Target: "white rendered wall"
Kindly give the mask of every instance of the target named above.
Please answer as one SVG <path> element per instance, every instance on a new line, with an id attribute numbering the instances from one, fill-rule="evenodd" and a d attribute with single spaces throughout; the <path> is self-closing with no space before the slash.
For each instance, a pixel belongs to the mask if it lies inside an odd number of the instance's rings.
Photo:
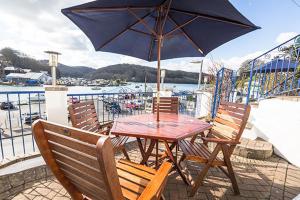
<path id="1" fill-rule="evenodd" d="M 211 108 L 211 104 L 212 94 L 207 92 L 205 92 L 197 91 L 196 94 L 196 112 L 195 117 L 198 118 L 206 117 L 210 112 Z"/>
<path id="2" fill-rule="evenodd" d="M 56 87 L 46 87 L 45 90 L 45 100 L 46 106 L 47 120 L 53 122 L 64 125 L 68 125 L 68 111 L 67 106 L 68 108 L 67 99 L 67 88 L 61 87 Z"/>
<path id="3" fill-rule="evenodd" d="M 251 131 L 244 136 L 258 137 L 262 138 L 267 141 L 273 144 L 275 153 L 280 156 L 284 158 L 296 166 L 300 167 L 300 154 L 299 156 L 300 148 L 300 101 L 294 101 L 283 99 L 276 98 L 272 99 L 268 99 L 260 101 L 258 108 L 251 109 L 251 119 L 250 121 L 253 125 Z"/>

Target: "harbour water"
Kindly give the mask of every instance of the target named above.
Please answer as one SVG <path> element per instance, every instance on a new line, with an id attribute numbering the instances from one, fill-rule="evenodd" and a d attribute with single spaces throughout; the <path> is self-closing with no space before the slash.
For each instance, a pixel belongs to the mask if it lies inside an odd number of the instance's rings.
<path id="1" fill-rule="evenodd" d="M 68 86 L 68 94 L 83 94 L 102 93 L 106 93 L 135 92 L 145 92 L 145 84 L 143 83 L 130 83 L 129 85 L 123 86 L 97 87 L 101 89 L 93 90 L 92 88 L 94 87 L 86 86 Z M 166 89 L 170 89 L 174 91 L 174 92 L 185 91 L 191 91 L 191 92 L 197 89 L 197 84 L 183 84 L 169 83 L 165 83 L 163 87 Z M 36 86 L 32 87 L 16 86 L 12 86 L 0 85 L 0 92 L 24 91 L 44 91 L 44 87 L 40 87 Z M 146 92 L 156 91 L 156 84 L 154 83 L 147 83 L 146 88 Z M 0 102 L 7 101 L 6 95 L 0 95 Z M 14 101 L 16 95 L 10 95 L 10 100 Z M 25 100 L 22 98 L 28 98 L 28 95 L 21 95 L 21 100 Z"/>

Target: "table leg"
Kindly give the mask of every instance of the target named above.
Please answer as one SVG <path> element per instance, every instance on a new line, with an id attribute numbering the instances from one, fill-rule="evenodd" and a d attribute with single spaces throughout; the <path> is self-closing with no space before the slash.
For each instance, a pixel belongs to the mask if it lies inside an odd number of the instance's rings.
<path id="1" fill-rule="evenodd" d="M 145 165 L 148 160 L 152 152 L 156 142 L 156 140 L 152 140 L 151 138 L 150 143 L 150 144 L 148 148 L 149 149 L 144 149 L 140 138 L 137 138 L 139 148 L 141 152 L 143 160 L 142 158 L 142 161 L 139 163 Z"/>
<path id="2" fill-rule="evenodd" d="M 178 167 L 177 159 L 177 155 L 175 156 L 173 155 L 172 150 L 176 145 L 177 147 L 177 143 L 175 142 L 171 144 L 171 145 L 170 147 L 167 141 L 164 141 L 164 142 L 166 148 L 166 152 L 171 161 L 172 161 L 175 168 L 183 180 L 188 186 L 189 184 L 186 178 L 182 172 L 179 166 Z"/>
<path id="3" fill-rule="evenodd" d="M 144 148 L 140 138 L 137 138 L 138 145 L 143 159 L 145 156 L 145 154 L 146 144 Z"/>

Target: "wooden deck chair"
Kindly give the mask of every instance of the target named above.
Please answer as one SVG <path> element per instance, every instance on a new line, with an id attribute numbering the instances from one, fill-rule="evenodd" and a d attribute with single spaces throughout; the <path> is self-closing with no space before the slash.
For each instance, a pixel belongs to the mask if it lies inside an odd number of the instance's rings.
<path id="1" fill-rule="evenodd" d="M 171 113 L 178 114 L 179 108 L 179 102 L 178 97 L 160 97 L 159 112 L 167 113 Z M 152 103 L 152 111 L 153 113 L 157 112 L 157 97 L 154 97 Z"/>
<path id="2" fill-rule="evenodd" d="M 112 121 L 104 124 L 99 123 L 95 107 L 93 101 L 86 101 L 78 103 L 69 105 L 68 110 L 69 110 L 70 118 L 73 127 L 92 132 L 97 133 L 108 135 L 109 135 L 113 123 Z M 125 144 L 129 137 L 123 136 L 118 136 L 111 138 L 112 142 L 115 152 L 120 151 L 122 151 L 127 160 L 131 160 L 130 159 L 127 152 L 125 148 Z"/>
<path id="3" fill-rule="evenodd" d="M 206 164 L 196 179 L 192 184 L 192 189 L 189 195 L 193 197 L 198 188 L 202 183 L 204 178 L 208 171 L 211 166 L 218 167 L 230 178 L 235 194 L 239 194 L 239 190 L 232 166 L 230 159 L 236 145 L 240 143 L 239 141 L 246 125 L 250 112 L 250 106 L 241 104 L 226 102 L 221 102 L 216 116 L 214 120 L 213 125 L 206 137 L 203 132 L 201 134 L 203 143 L 196 143 L 195 141 L 196 137 L 192 137 L 191 141 L 183 140 L 179 142 L 179 146 L 183 153 L 183 154 L 179 162 L 186 160 L 184 159 Z M 211 142 L 217 144 L 212 152 L 208 148 L 208 143 Z M 222 151 L 223 158 L 216 157 Z"/>
<path id="4" fill-rule="evenodd" d="M 178 97 L 160 97 L 159 112 L 164 113 L 178 114 L 179 110 L 179 101 Z M 151 154 L 151 156 L 155 156 L 157 161 L 158 159 L 159 156 L 161 161 L 162 160 L 165 158 L 166 154 L 158 154 L 158 142 L 164 142 L 162 141 L 157 141 L 156 146 L 156 154 Z M 152 104 L 152 113 L 158 112 L 157 111 L 157 97 L 153 97 Z M 144 149 L 146 149 L 147 139 L 145 139 L 144 142 Z"/>
<path id="5" fill-rule="evenodd" d="M 157 171 L 151 168 L 133 163 L 127 160 L 123 160 L 115 161 L 113 147 L 110 137 L 103 135 L 99 135 L 94 133 L 71 127 L 63 126 L 42 120 L 37 120 L 32 127 L 35 140 L 43 158 L 57 179 L 67 191 L 74 200 L 92 199 L 99 200 L 123 200 L 127 199 L 132 200 L 156 200 L 160 199 L 167 181 L 168 174 L 172 167 L 171 163 L 165 162 Z"/>

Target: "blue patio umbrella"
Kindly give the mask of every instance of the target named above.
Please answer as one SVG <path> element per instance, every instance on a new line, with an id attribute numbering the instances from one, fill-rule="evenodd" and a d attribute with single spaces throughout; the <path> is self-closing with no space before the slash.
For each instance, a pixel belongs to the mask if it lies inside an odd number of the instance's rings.
<path id="1" fill-rule="evenodd" d="M 100 51 L 116 53 L 131 56 L 149 61 L 157 61 L 157 89 L 158 97 L 157 103 L 159 108 L 160 74 L 160 61 L 166 59 L 185 57 L 200 57 L 204 56 L 217 47 L 233 39 L 250 32 L 259 28 L 252 23 L 242 15 L 239 11 L 234 8 L 228 0 L 126 0 L 99 0 L 68 8 L 62 9 L 62 13 L 65 15 L 81 29 L 91 41 L 96 51 Z M 157 120 L 159 120 L 159 109 L 157 112 Z"/>

